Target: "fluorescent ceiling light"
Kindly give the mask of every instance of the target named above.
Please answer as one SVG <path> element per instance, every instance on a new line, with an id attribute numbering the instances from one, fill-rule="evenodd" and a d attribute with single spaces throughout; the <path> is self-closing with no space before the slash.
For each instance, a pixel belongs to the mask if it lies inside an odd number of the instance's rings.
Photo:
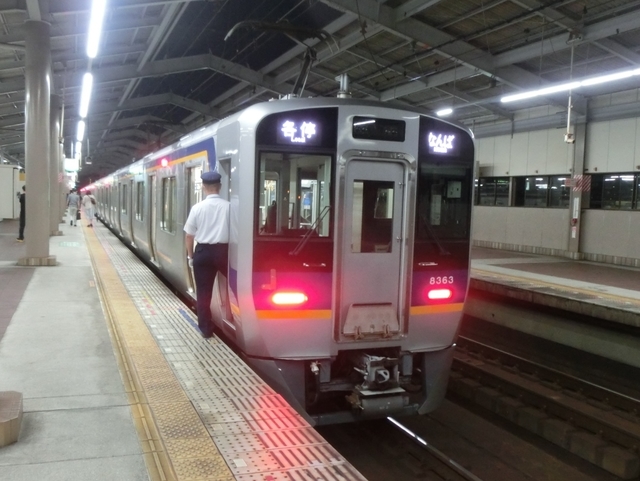
<path id="1" fill-rule="evenodd" d="M 92 74 L 87 72 L 83 76 L 81 97 L 80 101 L 79 114 L 81 118 L 85 118 L 87 116 L 91 94 L 92 86 L 93 82 L 93 78 Z"/>
<path id="2" fill-rule="evenodd" d="M 436 111 L 436 115 L 440 117 L 448 116 L 449 115 L 453 113 L 453 109 L 451 108 L 447 108 L 443 109 Z"/>
<path id="3" fill-rule="evenodd" d="M 84 137 L 85 129 L 86 126 L 84 120 L 80 120 L 77 125 L 77 141 L 82 142 Z"/>
<path id="4" fill-rule="evenodd" d="M 577 88 L 591 86 L 632 77 L 640 74 L 640 69 L 634 69 L 590 78 L 579 81 L 575 81 L 571 82 L 520 93 L 506 96 L 501 98 L 501 102 L 505 103 L 514 101 L 527 99 L 559 92 L 572 90 Z"/>
<path id="5" fill-rule="evenodd" d="M 95 58 L 97 55 L 102 29 L 104 15 L 106 7 L 106 0 L 93 0 L 89 25 L 87 44 L 87 54 L 89 58 Z"/>

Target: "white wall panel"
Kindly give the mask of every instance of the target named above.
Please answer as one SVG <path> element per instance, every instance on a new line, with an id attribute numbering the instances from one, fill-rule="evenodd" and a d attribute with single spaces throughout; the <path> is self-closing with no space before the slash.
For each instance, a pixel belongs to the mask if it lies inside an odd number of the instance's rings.
<path id="1" fill-rule="evenodd" d="M 492 241 L 496 238 L 505 238 L 506 230 L 507 219 L 506 212 L 509 208 L 501 207 L 479 206 L 473 206 L 473 223 L 472 236 L 473 240 Z"/>
<path id="2" fill-rule="evenodd" d="M 509 175 L 514 176 L 527 175 L 528 151 L 530 133 L 518 133 L 513 136 L 510 145 L 510 162 Z"/>
<path id="3" fill-rule="evenodd" d="M 582 219 L 581 249 L 584 253 L 633 258 L 640 258 L 640 246 L 637 239 L 640 234 L 640 212 L 632 211 L 590 210 L 585 210 Z"/>
<path id="4" fill-rule="evenodd" d="M 493 176 L 498 176 L 509 175 L 505 173 L 508 172 L 510 167 L 511 143 L 511 136 L 499 136 L 495 138 L 493 166 Z"/>
<path id="5" fill-rule="evenodd" d="M 472 239 L 476 241 L 493 242 L 507 244 L 546 248 L 551 249 L 566 250 L 568 246 L 569 228 L 569 209 L 515 208 L 494 207 L 484 206 L 475 206 L 474 211 Z"/>
<path id="6" fill-rule="evenodd" d="M 536 173 L 541 174 L 546 173 L 548 159 L 547 156 L 547 144 L 548 138 L 547 131 L 535 131 L 528 134 L 527 164 L 524 174 Z"/>
<path id="7" fill-rule="evenodd" d="M 609 132 L 608 162 L 605 168 L 607 172 L 619 172 L 632 171 L 635 157 L 635 153 L 637 141 L 636 136 L 636 118 L 625 119 L 610 121 Z"/>
<path id="8" fill-rule="evenodd" d="M 574 146 L 564 142 L 564 130 L 553 129 L 546 131 L 548 139 L 547 142 L 547 164 L 545 173 L 549 175 L 566 174 L 570 173 L 573 163 Z"/>
<path id="9" fill-rule="evenodd" d="M 604 171 L 608 162 L 609 134 L 610 122 L 602 122 L 592 123 L 587 126 L 587 140 L 585 160 L 585 170 L 590 173 L 598 171 Z"/>

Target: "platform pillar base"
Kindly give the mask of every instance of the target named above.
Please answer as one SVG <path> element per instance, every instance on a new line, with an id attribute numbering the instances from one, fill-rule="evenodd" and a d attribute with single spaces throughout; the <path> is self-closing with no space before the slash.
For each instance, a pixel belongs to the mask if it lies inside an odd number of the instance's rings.
<path id="1" fill-rule="evenodd" d="M 25 257 L 18 259 L 18 266 L 57 266 L 57 261 L 55 256 L 49 256 L 47 257 Z"/>
<path id="2" fill-rule="evenodd" d="M 63 232 L 59 230 L 56 230 L 51 232 L 51 236 L 62 236 L 63 234 Z"/>
<path id="3" fill-rule="evenodd" d="M 13 391 L 0 392 L 0 448 L 16 442 L 19 437 L 23 415 L 23 397 L 21 393 Z"/>

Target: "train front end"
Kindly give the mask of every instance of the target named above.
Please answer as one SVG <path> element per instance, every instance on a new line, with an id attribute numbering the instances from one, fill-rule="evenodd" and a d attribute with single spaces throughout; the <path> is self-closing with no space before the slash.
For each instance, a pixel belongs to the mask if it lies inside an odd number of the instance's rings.
<path id="1" fill-rule="evenodd" d="M 250 282 L 252 321 L 239 313 L 247 310 L 241 305 L 234 307 L 242 333 L 239 343 L 253 366 L 286 396 L 289 402 L 320 424 L 350 421 L 372 417 L 428 412 L 436 408 L 443 399 L 468 285 L 474 150 L 472 138 L 466 130 L 415 112 L 363 102 L 322 99 L 285 101 L 288 108 L 280 107 L 262 117 L 255 130 L 255 158 L 252 250 Z M 241 289 L 242 276 L 239 270 L 236 289 Z"/>

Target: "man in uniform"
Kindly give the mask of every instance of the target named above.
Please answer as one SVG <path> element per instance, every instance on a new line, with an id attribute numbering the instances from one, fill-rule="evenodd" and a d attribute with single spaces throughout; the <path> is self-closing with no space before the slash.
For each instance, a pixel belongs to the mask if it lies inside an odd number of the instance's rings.
<path id="1" fill-rule="evenodd" d="M 216 172 L 204 172 L 202 176 L 204 199 L 192 207 L 184 227 L 188 262 L 193 267 L 196 284 L 196 293 L 198 324 L 203 337 L 208 338 L 212 337 L 214 329 L 210 306 L 215 278 L 218 272 L 227 275 L 229 228 L 229 202 L 223 199 L 219 194 L 221 186 L 221 175 Z"/>

